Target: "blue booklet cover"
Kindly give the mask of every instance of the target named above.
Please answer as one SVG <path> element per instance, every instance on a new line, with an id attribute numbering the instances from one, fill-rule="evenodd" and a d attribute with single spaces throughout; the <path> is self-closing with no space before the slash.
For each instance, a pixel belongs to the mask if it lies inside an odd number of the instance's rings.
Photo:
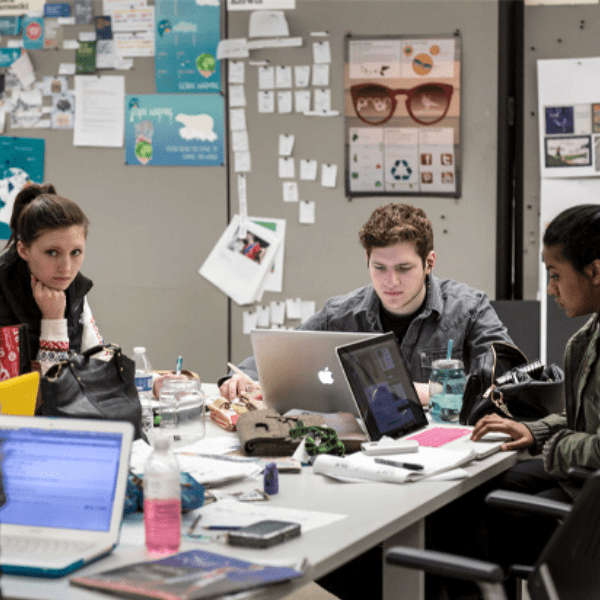
<path id="1" fill-rule="evenodd" d="M 200 550 L 193 550 L 176 554 L 160 560 L 137 563 L 93 575 L 72 577 L 70 583 L 88 588 L 99 589 L 129 597 L 140 598 L 153 598 L 165 600 L 196 600 L 249 589 L 301 577 L 302 573 L 292 568 L 262 565 Z"/>

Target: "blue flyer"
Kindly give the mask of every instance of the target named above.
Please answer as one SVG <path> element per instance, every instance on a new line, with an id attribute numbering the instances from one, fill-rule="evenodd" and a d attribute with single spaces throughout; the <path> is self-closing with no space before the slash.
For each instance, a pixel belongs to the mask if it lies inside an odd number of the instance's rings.
<path id="1" fill-rule="evenodd" d="M 0 48 L 0 67 L 8 67 L 20 57 L 23 51 L 19 48 Z"/>
<path id="2" fill-rule="evenodd" d="M 192 92 L 221 92 L 221 75 L 220 62 L 216 59 L 217 49 L 220 40 L 221 18 L 220 0 L 156 0 L 155 16 L 156 22 L 155 51 L 156 87 L 157 93 Z"/>
<path id="3" fill-rule="evenodd" d="M 46 3 L 44 6 L 44 17 L 51 18 L 67 17 L 71 16 L 71 8 L 69 2 L 62 2 L 60 3 Z"/>
<path id="4" fill-rule="evenodd" d="M 44 49 L 44 17 L 35 17 L 25 16 L 23 19 L 23 45 L 25 49 Z"/>
<path id="5" fill-rule="evenodd" d="M 222 94 L 155 94 L 149 95 L 127 95 L 125 101 L 125 137 L 126 165 L 147 165 L 220 166 L 224 164 L 224 104 Z"/>
<path id="6" fill-rule="evenodd" d="M 0 171 L 0 240 L 6 240 L 10 237 L 11 231 L 9 225 L 15 198 L 21 189 L 29 183 L 43 183 L 44 172 L 45 139 L 31 138 L 9 137 L 0 136 L 0 163 L 2 167 Z"/>
<path id="7" fill-rule="evenodd" d="M 21 28 L 21 17 L 17 16 L 6 16 L 4 17 L 0 17 L 0 35 L 7 35 L 11 36 L 20 34 Z"/>

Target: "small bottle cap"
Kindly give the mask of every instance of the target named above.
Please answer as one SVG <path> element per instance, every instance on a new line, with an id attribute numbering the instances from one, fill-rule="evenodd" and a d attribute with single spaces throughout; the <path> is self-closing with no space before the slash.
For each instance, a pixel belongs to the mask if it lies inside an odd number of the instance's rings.
<path id="1" fill-rule="evenodd" d="M 136 346 L 138 347 L 134 347 L 133 350 L 134 354 L 137 353 L 144 353 L 146 352 L 146 348 L 141 346 Z"/>

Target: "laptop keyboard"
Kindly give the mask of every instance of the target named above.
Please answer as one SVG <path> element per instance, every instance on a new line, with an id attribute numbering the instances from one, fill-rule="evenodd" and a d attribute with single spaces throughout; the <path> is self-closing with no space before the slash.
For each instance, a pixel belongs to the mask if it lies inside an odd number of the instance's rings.
<path id="1" fill-rule="evenodd" d="M 430 427 L 419 433 L 408 438 L 410 440 L 417 440 L 420 446 L 435 447 L 439 447 L 444 445 L 468 434 L 472 430 L 465 428 L 439 427 Z"/>
<path id="2" fill-rule="evenodd" d="M 61 556 L 69 556 L 75 554 L 80 554 L 92 545 L 88 542 L 80 541 L 49 539 L 41 539 L 32 537 L 16 536 L 8 536 L 3 534 L 1 538 L 1 551 L 0 558 L 11 555 L 46 556 L 58 557 Z"/>

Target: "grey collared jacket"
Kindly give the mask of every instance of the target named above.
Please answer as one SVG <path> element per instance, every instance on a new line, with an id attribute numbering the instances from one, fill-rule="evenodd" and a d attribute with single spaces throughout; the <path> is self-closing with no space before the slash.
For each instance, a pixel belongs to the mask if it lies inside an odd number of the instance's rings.
<path id="1" fill-rule="evenodd" d="M 492 340 L 513 343 L 507 331 L 484 293 L 459 282 L 428 276 L 426 305 L 410 324 L 401 345 L 403 358 L 412 377 L 415 382 L 428 382 L 432 361 L 446 356 L 449 339 L 453 340 L 452 357 L 463 360 L 467 374 L 478 356 L 485 352 Z M 331 298 L 325 302 L 323 308 L 299 326 L 300 330 L 318 330 L 383 333 L 380 315 L 380 300 L 371 284 L 370 284 L 347 294 Z M 238 366 L 253 379 L 259 380 L 254 357 L 250 356 Z"/>

